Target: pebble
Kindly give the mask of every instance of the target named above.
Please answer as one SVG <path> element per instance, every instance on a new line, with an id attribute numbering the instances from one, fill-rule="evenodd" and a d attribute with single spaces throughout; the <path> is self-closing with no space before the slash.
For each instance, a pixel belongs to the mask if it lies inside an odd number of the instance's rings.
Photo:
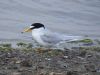
<path id="1" fill-rule="evenodd" d="M 46 58 L 44 59 L 50 61 L 52 59 L 50 58 Z"/>
<path id="2" fill-rule="evenodd" d="M 62 56 L 66 59 L 69 57 L 67 56 Z"/>

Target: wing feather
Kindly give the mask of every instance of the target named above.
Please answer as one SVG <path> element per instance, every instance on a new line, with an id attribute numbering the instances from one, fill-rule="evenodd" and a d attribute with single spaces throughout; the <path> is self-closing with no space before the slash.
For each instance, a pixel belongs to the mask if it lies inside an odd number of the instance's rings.
<path id="1" fill-rule="evenodd" d="M 59 34 L 54 32 L 48 31 L 46 31 L 44 35 L 41 36 L 42 40 L 45 42 L 52 44 L 56 44 L 62 41 L 75 41 L 79 40 L 83 38 L 82 36 L 75 36 L 69 35 Z"/>
<path id="2" fill-rule="evenodd" d="M 48 31 L 43 35 L 41 37 L 44 42 L 46 42 L 52 44 L 56 44 L 60 42 L 61 41 L 63 40 L 55 33 Z"/>

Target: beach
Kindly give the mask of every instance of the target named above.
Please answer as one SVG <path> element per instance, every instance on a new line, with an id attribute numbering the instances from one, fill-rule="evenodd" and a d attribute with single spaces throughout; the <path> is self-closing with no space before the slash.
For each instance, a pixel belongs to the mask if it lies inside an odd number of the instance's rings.
<path id="1" fill-rule="evenodd" d="M 98 0 L 83 0 L 85 1 L 79 0 L 0 0 L 0 75 L 100 75 L 100 1 Z M 62 35 L 66 35 L 81 36 L 85 38 L 83 40 L 68 42 L 69 41 L 64 41 L 64 43 L 60 45 L 56 48 L 47 48 L 43 47 L 43 49 L 38 45 L 37 44 L 32 37 L 31 33 L 26 33 L 22 34 L 21 32 L 26 28 L 30 26 L 33 23 L 40 23 L 44 24 L 45 28 L 46 28 L 54 32 L 58 33 Z"/>

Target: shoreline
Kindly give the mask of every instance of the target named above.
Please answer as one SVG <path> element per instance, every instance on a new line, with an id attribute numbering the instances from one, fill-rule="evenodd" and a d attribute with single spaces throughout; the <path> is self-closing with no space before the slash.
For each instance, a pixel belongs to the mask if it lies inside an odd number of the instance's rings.
<path id="1" fill-rule="evenodd" d="M 61 47 L 58 47 L 58 48 L 62 47 L 60 48 L 71 48 L 69 49 L 73 48 L 84 47 L 100 47 L 100 40 L 98 39 L 84 39 L 80 41 L 77 41 L 67 42 L 65 41 L 64 43 L 57 45 Z M 31 39 L 26 40 L 24 39 L 0 39 L 0 44 L 11 44 L 13 48 L 17 48 L 17 43 L 23 43 L 28 44 L 29 43 L 33 44 L 33 45 L 38 47 L 37 44 L 36 42 L 35 44 L 35 41 Z"/>

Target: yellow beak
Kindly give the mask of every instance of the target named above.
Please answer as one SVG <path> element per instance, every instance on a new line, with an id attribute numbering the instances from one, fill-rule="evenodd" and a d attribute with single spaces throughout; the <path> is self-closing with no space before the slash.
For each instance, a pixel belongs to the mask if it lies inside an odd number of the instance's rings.
<path id="1" fill-rule="evenodd" d="M 26 30 L 25 28 L 23 32 L 31 32 L 33 30 L 29 28 L 26 28 Z"/>

